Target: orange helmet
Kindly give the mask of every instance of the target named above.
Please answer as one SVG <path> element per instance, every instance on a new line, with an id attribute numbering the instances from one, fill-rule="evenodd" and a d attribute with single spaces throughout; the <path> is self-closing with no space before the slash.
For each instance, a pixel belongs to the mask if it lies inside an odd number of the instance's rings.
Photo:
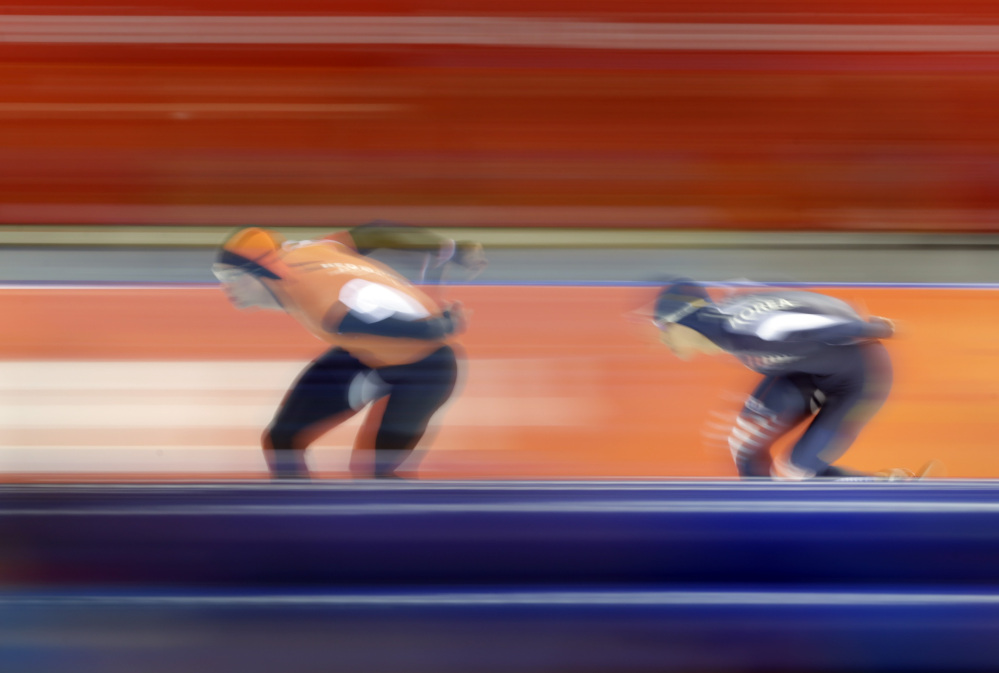
<path id="1" fill-rule="evenodd" d="M 285 240 L 283 236 L 274 232 L 255 227 L 239 229 L 229 236 L 220 247 L 215 260 L 216 264 L 236 267 L 256 276 L 277 279 L 282 277 L 274 270 L 277 260 L 277 252 Z"/>

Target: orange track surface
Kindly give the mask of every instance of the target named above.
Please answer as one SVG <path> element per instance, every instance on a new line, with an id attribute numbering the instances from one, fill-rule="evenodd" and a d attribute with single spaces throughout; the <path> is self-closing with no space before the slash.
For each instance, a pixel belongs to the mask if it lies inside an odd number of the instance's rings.
<path id="1" fill-rule="evenodd" d="M 704 437 L 715 412 L 732 414 L 757 377 L 726 357 L 677 362 L 656 340 L 649 327 L 629 320 L 626 313 L 650 299 L 652 290 L 616 287 L 467 287 L 447 288 L 449 299 L 461 299 L 473 312 L 470 329 L 462 340 L 467 356 L 467 377 L 460 396 L 500 415 L 521 399 L 532 400 L 530 425 L 515 413 L 481 424 L 449 425 L 447 412 L 420 469 L 423 477 L 728 477 L 734 474 L 725 446 Z M 872 470 L 892 466 L 916 467 L 933 458 L 943 460 L 951 477 L 999 477 L 999 453 L 993 448 L 999 425 L 995 407 L 999 391 L 999 349 L 993 339 L 999 327 L 995 290 L 853 288 L 828 291 L 872 312 L 896 319 L 900 334 L 888 344 L 895 363 L 895 386 L 890 399 L 841 464 Z M 6 325 L 0 343 L 0 361 L 242 361 L 252 370 L 255 361 L 308 360 L 324 347 L 282 314 L 236 312 L 213 288 L 75 289 L 3 289 L 0 304 Z M 258 430 L 171 427 L 166 438 L 123 427 L 6 432 L 7 444 L 52 443 L 60 433 L 109 445 L 140 446 L 149 443 L 254 445 Z M 351 444 L 355 428 L 334 429 L 321 443 Z M 536 422 L 539 415 L 561 418 L 560 422 Z M 75 400 L 85 401 L 87 391 L 77 391 Z"/>

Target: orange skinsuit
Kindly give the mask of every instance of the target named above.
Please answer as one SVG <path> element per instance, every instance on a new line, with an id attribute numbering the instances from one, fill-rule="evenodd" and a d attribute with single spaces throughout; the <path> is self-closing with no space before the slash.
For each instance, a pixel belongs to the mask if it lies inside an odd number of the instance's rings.
<path id="1" fill-rule="evenodd" d="M 275 476 L 302 477 L 308 474 L 304 461 L 304 450 L 313 439 L 373 401 L 385 399 L 384 410 L 375 439 L 375 476 L 392 477 L 424 433 L 431 416 L 450 397 L 457 375 L 456 359 L 449 343 L 453 330 L 410 338 L 386 328 L 391 322 L 403 327 L 451 323 L 449 313 L 387 266 L 363 256 L 342 243 L 331 240 L 291 242 L 261 229 L 246 229 L 229 238 L 220 251 L 218 262 L 251 273 L 269 290 L 285 310 L 316 336 L 334 347 L 311 364 L 297 380 L 264 437 Z M 360 332 L 346 330 L 347 318 L 352 319 Z"/>
<path id="2" fill-rule="evenodd" d="M 419 260 L 421 268 L 415 275 L 419 282 L 438 282 L 442 280 L 445 269 L 450 262 L 466 267 L 465 255 L 459 249 L 457 242 L 424 228 L 401 224 L 386 220 L 374 220 L 361 225 L 325 236 L 323 240 L 332 240 L 342 243 L 357 252 L 366 256 L 380 249 L 385 250 L 403 251 L 409 253 L 411 260 Z"/>
<path id="3" fill-rule="evenodd" d="M 306 242 L 285 245 L 279 253 L 284 272 L 281 281 L 263 280 L 285 307 L 286 311 L 316 336 L 347 351 L 371 367 L 410 363 L 421 359 L 444 343 L 447 339 L 428 341 L 358 334 L 336 334 L 336 327 L 349 309 L 338 300 L 345 283 L 358 279 L 387 286 L 410 297 L 426 310 L 430 317 L 441 317 L 442 311 L 435 302 L 385 265 L 360 255 L 343 245 L 333 241 Z"/>

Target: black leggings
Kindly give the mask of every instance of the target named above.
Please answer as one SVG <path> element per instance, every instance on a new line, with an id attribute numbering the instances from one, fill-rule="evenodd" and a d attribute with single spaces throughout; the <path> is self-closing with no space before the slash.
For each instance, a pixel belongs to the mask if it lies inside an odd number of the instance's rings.
<path id="1" fill-rule="evenodd" d="M 351 416 L 370 402 L 387 397 L 384 411 L 374 442 L 374 477 L 390 477 L 423 437 L 432 416 L 451 396 L 457 379 L 457 360 L 450 346 L 443 346 L 422 360 L 408 364 L 374 368 L 365 365 L 341 348 L 332 348 L 308 366 L 293 385 L 264 436 L 264 444 L 269 454 L 271 470 L 277 477 L 304 477 L 308 475 L 303 452 L 320 435 Z"/>
<path id="2" fill-rule="evenodd" d="M 747 401 L 728 440 L 740 477 L 770 477 L 773 471 L 770 449 L 776 440 L 804 421 L 812 419 L 801 437 L 792 448 L 788 457 L 777 472 L 792 478 L 853 476 L 861 473 L 831 465 L 847 451 L 869 419 L 883 406 L 892 382 L 891 364 L 884 346 L 877 342 L 842 348 L 839 371 L 828 375 L 794 373 L 764 378 Z"/>

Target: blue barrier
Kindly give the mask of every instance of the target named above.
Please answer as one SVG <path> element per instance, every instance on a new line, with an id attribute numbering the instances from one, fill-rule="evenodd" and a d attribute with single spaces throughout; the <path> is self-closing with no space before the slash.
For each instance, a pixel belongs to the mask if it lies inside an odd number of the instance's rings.
<path id="1" fill-rule="evenodd" d="M 652 483 L 539 483 L 346 482 L 329 484 L 31 485 L 0 487 L 0 667 L 27 673 L 223 672 L 348 673 L 648 673 L 654 671 L 992 671 L 999 658 L 999 486 L 986 481 L 878 484 Z"/>
<path id="2" fill-rule="evenodd" d="M 599 673 L 782 671 L 989 671 L 999 659 L 999 591 L 988 594 L 864 590 L 845 592 L 687 589 L 545 590 L 506 587 L 501 590 L 424 590 L 311 593 L 212 592 L 0 594 L 0 663 L 20 673 L 177 673 L 263 673 L 272 671 L 342 673 L 545 673 L 556 671 Z"/>
<path id="3" fill-rule="evenodd" d="M 654 584 L 683 582 L 773 584 L 900 583 L 999 584 L 999 487 L 986 483 L 856 485 L 553 483 L 361 483 L 287 485 L 269 484 L 181 486 L 4 487 L 0 492 L 0 580 L 25 572 L 37 582 L 231 584 L 241 586 L 568 583 Z M 18 561 L 30 557 L 30 569 Z"/>

